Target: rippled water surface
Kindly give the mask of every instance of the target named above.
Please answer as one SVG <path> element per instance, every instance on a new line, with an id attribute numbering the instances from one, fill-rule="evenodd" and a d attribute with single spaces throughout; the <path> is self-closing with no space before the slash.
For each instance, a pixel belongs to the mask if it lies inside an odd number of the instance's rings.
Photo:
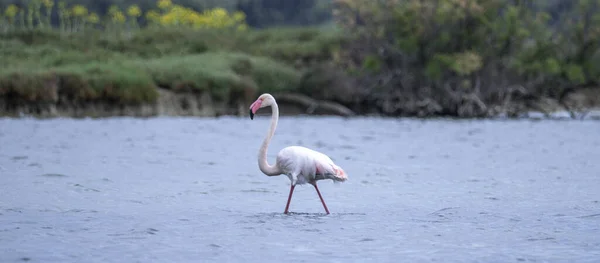
<path id="1" fill-rule="evenodd" d="M 182 118 L 74 120 L 0 119 L 0 262 L 388 262 L 600 262 L 600 121 L 488 121 L 360 119 L 287 117 L 281 119 L 269 152 L 271 164 L 278 150 L 289 145 L 303 145 L 326 153 L 349 174 L 349 181 L 341 184 L 321 180 L 319 187 L 332 214 L 326 215 L 312 186 L 297 186 L 288 216 L 283 214 L 290 182 L 286 176 L 267 177 L 258 170 L 256 161 L 258 148 L 265 135 L 269 119 L 263 115 L 253 120 L 232 117 L 213 119 Z"/>

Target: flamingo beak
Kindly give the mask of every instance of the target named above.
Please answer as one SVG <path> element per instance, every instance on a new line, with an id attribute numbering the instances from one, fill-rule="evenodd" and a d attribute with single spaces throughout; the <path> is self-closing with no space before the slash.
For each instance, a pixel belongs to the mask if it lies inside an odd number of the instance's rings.
<path id="1" fill-rule="evenodd" d="M 249 112 L 250 117 L 252 120 L 256 112 L 260 107 L 262 103 L 262 100 L 258 99 L 260 100 L 257 100 L 253 103 L 251 104 Z"/>

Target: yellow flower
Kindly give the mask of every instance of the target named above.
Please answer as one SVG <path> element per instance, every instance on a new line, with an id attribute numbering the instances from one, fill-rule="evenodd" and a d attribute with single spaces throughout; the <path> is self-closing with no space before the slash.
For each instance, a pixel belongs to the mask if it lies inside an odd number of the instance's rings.
<path id="1" fill-rule="evenodd" d="M 158 4 L 160 8 L 164 10 L 168 8 L 166 12 L 161 15 L 156 11 L 150 11 L 146 13 L 146 20 L 157 22 L 163 25 L 169 25 L 188 26 L 196 29 L 205 28 L 236 28 L 239 30 L 246 30 L 247 26 L 245 23 L 246 15 L 242 12 L 237 12 L 229 14 L 227 10 L 223 8 L 218 8 L 207 10 L 201 13 L 194 11 L 196 10 L 179 5 L 170 3 L 170 0 L 159 0 Z"/>
<path id="2" fill-rule="evenodd" d="M 219 17 L 223 17 L 227 16 L 228 13 L 227 12 L 224 8 L 216 8 L 210 11 L 213 11 L 211 12 L 213 16 Z"/>
<path id="3" fill-rule="evenodd" d="M 5 11 L 5 15 L 11 19 L 15 17 L 19 10 L 19 9 L 16 5 L 12 4 L 10 5 L 9 5 Z"/>
<path id="4" fill-rule="evenodd" d="M 233 14 L 233 19 L 238 22 L 243 21 L 244 21 L 246 17 L 245 13 L 238 11 Z"/>
<path id="5" fill-rule="evenodd" d="M 171 0 L 159 0 L 157 6 L 161 9 L 166 9 L 172 6 L 172 4 Z"/>
<path id="6" fill-rule="evenodd" d="M 88 15 L 87 20 L 89 22 L 93 24 L 95 24 L 99 22 L 99 17 L 96 13 L 92 13 Z"/>
<path id="7" fill-rule="evenodd" d="M 164 25 L 167 25 L 174 24 L 176 20 L 174 15 L 170 11 L 170 13 L 164 15 L 160 17 L 160 23 Z"/>
<path id="8" fill-rule="evenodd" d="M 72 12 L 74 16 L 78 17 L 82 17 L 86 15 L 87 15 L 88 11 L 87 8 L 82 5 L 76 5 L 72 8 Z"/>
<path id="9" fill-rule="evenodd" d="M 116 11 L 112 16 L 112 20 L 115 22 L 120 23 L 124 23 L 126 20 L 126 18 L 122 11 Z"/>
<path id="10" fill-rule="evenodd" d="M 141 11 L 139 6 L 137 5 L 132 5 L 128 8 L 127 13 L 130 17 L 139 17 L 141 15 Z"/>

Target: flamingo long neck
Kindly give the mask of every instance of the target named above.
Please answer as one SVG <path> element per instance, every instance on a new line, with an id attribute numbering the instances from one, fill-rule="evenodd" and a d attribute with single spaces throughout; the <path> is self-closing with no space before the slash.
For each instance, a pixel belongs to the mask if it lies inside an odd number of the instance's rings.
<path id="1" fill-rule="evenodd" d="M 278 122 L 279 114 L 278 106 L 276 102 L 271 105 L 272 111 L 272 115 L 270 124 L 270 128 L 265 139 L 264 140 L 259 151 L 258 159 L 259 169 L 265 174 L 270 176 L 277 175 L 281 174 L 281 172 L 277 165 L 269 165 L 267 161 L 267 153 L 268 147 L 273 136 Z"/>

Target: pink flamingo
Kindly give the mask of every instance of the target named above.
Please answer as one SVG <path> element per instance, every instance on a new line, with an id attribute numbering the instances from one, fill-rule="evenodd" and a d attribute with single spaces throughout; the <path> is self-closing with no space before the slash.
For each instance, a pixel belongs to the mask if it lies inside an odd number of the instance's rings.
<path id="1" fill-rule="evenodd" d="M 277 176 L 283 174 L 287 175 L 291 182 L 291 186 L 288 199 L 284 213 L 287 214 L 294 189 L 296 185 L 309 183 L 314 186 L 319 197 L 327 214 L 330 213 L 325 203 L 317 186 L 317 180 L 331 179 L 335 182 L 342 182 L 347 180 L 347 176 L 342 168 L 336 165 L 327 155 L 301 146 L 290 146 L 283 149 L 277 154 L 275 165 L 268 164 L 267 159 L 267 148 L 273 136 L 278 122 L 279 114 L 279 109 L 274 97 L 268 93 L 264 93 L 254 102 L 250 105 L 250 118 L 252 119 L 257 111 L 261 108 L 271 106 L 272 110 L 272 114 L 269 131 L 260 148 L 258 156 L 258 165 L 260 170 L 267 176 Z"/>

